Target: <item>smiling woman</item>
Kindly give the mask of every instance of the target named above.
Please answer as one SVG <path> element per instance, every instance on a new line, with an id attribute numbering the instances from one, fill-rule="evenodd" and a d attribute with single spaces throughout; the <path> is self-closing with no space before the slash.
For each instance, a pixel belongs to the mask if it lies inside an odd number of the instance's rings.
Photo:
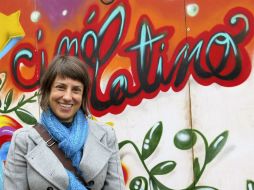
<path id="1" fill-rule="evenodd" d="M 23 128 L 15 132 L 13 136 L 7 158 L 4 176 L 4 189 L 8 190 L 17 189 L 21 190 L 38 189 L 50 189 L 85 190 L 89 189 L 94 190 L 102 189 L 107 190 L 124 190 L 124 183 L 122 170 L 120 160 L 117 140 L 113 129 L 105 124 L 92 120 L 88 116 L 88 94 L 90 86 L 90 82 L 89 75 L 84 63 L 75 57 L 69 56 L 57 56 L 51 63 L 41 79 L 40 96 L 40 105 L 43 110 L 40 123 L 33 127 L 29 128 Z"/>
<path id="2" fill-rule="evenodd" d="M 88 93 L 90 85 L 90 80 L 89 75 L 84 63 L 78 59 L 74 57 L 60 57 L 62 58 L 56 57 L 49 66 L 48 70 L 43 77 L 41 81 L 41 86 L 40 90 L 41 94 L 41 106 L 44 111 L 50 107 L 57 117 L 63 121 L 67 122 L 71 122 L 76 112 L 81 108 L 83 112 L 87 115 L 88 113 Z"/>
<path id="3" fill-rule="evenodd" d="M 60 57 L 56 57 L 49 66 L 48 70 L 43 76 L 41 80 L 41 85 L 40 89 L 41 95 L 41 99 L 40 103 L 41 107 L 44 111 L 47 110 L 52 102 L 52 94 L 55 94 L 57 92 L 62 92 L 63 95 L 68 95 L 69 91 L 71 90 L 72 94 L 77 94 L 78 90 L 80 95 L 81 92 L 81 96 L 82 102 L 79 106 L 86 115 L 88 115 L 88 94 L 90 86 L 91 85 L 89 75 L 87 69 L 85 65 L 82 61 L 75 57 L 69 56 L 62 56 Z M 70 89 L 69 88 L 74 88 Z"/>
<path id="4" fill-rule="evenodd" d="M 74 116 L 77 111 L 81 106 L 82 102 L 82 95 L 84 90 L 84 86 L 81 82 L 67 78 L 63 78 L 59 76 L 57 76 L 52 85 L 50 94 L 49 95 L 49 105 L 52 110 L 59 119 L 64 122 L 72 122 Z"/>

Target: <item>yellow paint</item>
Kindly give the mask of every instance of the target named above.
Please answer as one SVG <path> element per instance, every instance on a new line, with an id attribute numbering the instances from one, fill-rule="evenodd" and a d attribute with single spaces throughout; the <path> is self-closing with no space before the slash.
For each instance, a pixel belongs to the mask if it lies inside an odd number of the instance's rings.
<path id="1" fill-rule="evenodd" d="M 16 129 L 23 127 L 17 122 L 17 121 L 10 117 L 6 115 L 0 115 L 0 128 L 7 126 L 12 127 Z"/>
<path id="2" fill-rule="evenodd" d="M 109 121 L 105 123 L 111 127 L 114 127 L 114 123 L 110 121 Z M 97 121 L 98 121 L 98 119 L 92 115 L 91 114 L 91 119 Z"/>
<path id="3" fill-rule="evenodd" d="M 0 51 L 2 51 L 6 45 L 10 42 L 11 39 L 19 37 L 24 37 L 25 35 L 25 33 L 19 21 L 20 13 L 20 11 L 16 11 L 10 15 L 6 15 L 0 12 L 0 29 L 1 27 L 0 34 Z"/>

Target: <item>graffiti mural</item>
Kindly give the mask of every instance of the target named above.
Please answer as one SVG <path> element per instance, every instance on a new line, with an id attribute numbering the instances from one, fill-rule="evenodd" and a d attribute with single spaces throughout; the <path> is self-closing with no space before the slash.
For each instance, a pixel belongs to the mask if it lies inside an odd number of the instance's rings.
<path id="1" fill-rule="evenodd" d="M 201 136 L 205 146 L 205 155 L 204 164 L 200 166 L 199 158 L 195 158 L 193 162 L 193 167 L 194 177 L 193 181 L 189 186 L 183 189 L 216 189 L 209 186 L 196 186 L 198 181 L 205 169 L 207 164 L 213 160 L 223 147 L 225 145 L 228 135 L 228 131 L 224 132 L 215 138 L 211 144 L 209 145 L 206 138 L 201 132 L 197 130 L 187 129 L 183 129 L 176 134 L 174 138 L 174 143 L 177 148 L 182 150 L 186 150 L 190 149 L 195 145 L 197 138 L 197 134 Z M 156 177 L 158 175 L 164 175 L 173 171 L 176 166 L 176 162 L 171 160 L 164 161 L 156 165 L 149 170 L 145 162 L 146 159 L 151 156 L 154 151 L 157 147 L 159 143 L 162 134 L 163 128 L 163 124 L 160 122 L 158 122 L 149 130 L 145 136 L 142 146 L 142 151 L 140 152 L 137 146 L 132 141 L 126 140 L 120 143 L 119 144 L 120 149 L 124 146 L 128 144 L 132 145 L 149 176 L 149 181 L 151 184 L 151 189 L 163 189 L 168 190 L 172 189 L 162 184 Z M 132 179 L 130 183 L 130 190 L 141 189 L 148 189 L 148 181 L 144 176 L 139 176 Z"/>
<path id="2" fill-rule="evenodd" d="M 90 93 L 91 112 L 93 118 L 106 122 L 115 128 L 118 139 L 125 179 L 126 189 L 190 189 L 200 190 L 205 189 L 245 189 L 249 190 L 254 189 L 254 165 L 251 161 L 254 157 L 252 152 L 254 113 L 254 99 L 252 93 L 254 86 L 254 78 L 252 68 L 254 57 L 254 5 L 252 0 L 239 1 L 213 0 L 202 1 L 194 0 L 163 0 L 159 1 L 149 0 L 72 0 L 46 0 L 42 1 L 32 0 L 14 0 L 4 2 L 0 7 L 0 24 L 2 29 L 0 33 L 0 156 L 2 164 L 6 158 L 11 137 L 14 131 L 22 127 L 32 127 L 40 118 L 40 109 L 38 103 L 38 91 L 41 74 L 55 54 L 68 54 L 77 56 L 83 60 L 88 67 L 92 80 L 92 87 Z M 226 179 L 231 179 L 229 183 Z"/>

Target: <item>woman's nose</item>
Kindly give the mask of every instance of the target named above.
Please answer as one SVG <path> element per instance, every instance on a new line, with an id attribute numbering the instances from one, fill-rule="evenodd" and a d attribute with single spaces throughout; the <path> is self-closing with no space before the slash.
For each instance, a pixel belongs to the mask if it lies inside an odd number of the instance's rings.
<path id="1" fill-rule="evenodd" d="M 63 96 L 63 99 L 67 100 L 71 100 L 72 99 L 72 95 L 71 90 L 66 90 Z"/>

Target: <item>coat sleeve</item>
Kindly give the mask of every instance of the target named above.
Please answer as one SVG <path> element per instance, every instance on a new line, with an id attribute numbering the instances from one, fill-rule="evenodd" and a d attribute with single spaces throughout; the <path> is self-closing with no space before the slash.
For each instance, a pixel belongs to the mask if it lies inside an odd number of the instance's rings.
<path id="1" fill-rule="evenodd" d="M 115 133 L 113 129 L 111 130 L 110 131 L 110 136 L 109 134 L 108 144 L 109 148 L 113 151 L 108 163 L 108 168 L 105 183 L 103 189 L 104 190 L 125 190 L 124 180 L 123 175 L 120 158 L 119 152 L 117 139 Z"/>
<path id="2" fill-rule="evenodd" d="M 27 190 L 29 189 L 27 179 L 27 165 L 25 157 L 24 157 L 27 151 L 27 142 L 26 140 L 27 136 L 26 132 L 21 129 L 22 130 L 15 131 L 13 135 L 8 153 L 4 171 L 4 190 Z"/>

